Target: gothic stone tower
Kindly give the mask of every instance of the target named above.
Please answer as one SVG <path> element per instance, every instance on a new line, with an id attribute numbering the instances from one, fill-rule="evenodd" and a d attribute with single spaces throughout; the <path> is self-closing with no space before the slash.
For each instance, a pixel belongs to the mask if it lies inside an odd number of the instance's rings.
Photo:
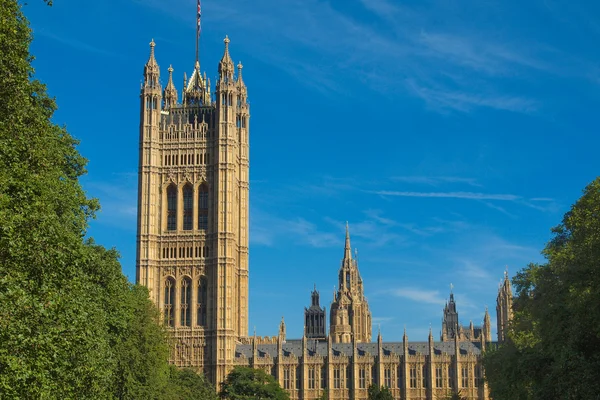
<path id="1" fill-rule="evenodd" d="M 228 49 L 229 39 L 225 38 L 224 54 L 218 67 L 219 74 L 214 99 L 210 91 L 210 80 L 202 76 L 198 59 L 189 81 L 184 76 L 181 104 L 172 77 L 173 69 L 169 68 L 168 83 L 163 93 L 160 81 L 160 70 L 154 55 L 154 40 L 150 45 L 150 57 L 144 68 L 144 79 L 141 90 L 138 201 L 138 222 L 136 280 L 149 288 L 151 298 L 158 305 L 174 339 L 171 361 L 180 366 L 188 366 L 202 371 L 214 384 L 223 381 L 233 363 L 236 340 L 247 335 L 248 313 L 248 228 L 249 174 L 249 110 L 246 87 L 242 79 L 242 64 L 238 65 L 237 77 Z"/>
<path id="2" fill-rule="evenodd" d="M 357 261 L 352 258 L 348 225 L 346 225 L 346 232 L 344 256 L 339 272 L 339 287 L 337 293 L 334 293 L 334 297 L 330 311 L 330 333 L 333 343 L 351 343 L 353 339 L 358 343 L 371 341 L 371 334 L 372 326 L 371 315 L 366 297 L 364 295 L 363 282 L 358 269 Z"/>
<path id="3" fill-rule="evenodd" d="M 497 313 L 497 320 L 498 342 L 502 342 L 506 339 L 509 323 L 512 319 L 512 292 L 510 280 L 507 272 L 504 273 L 504 279 L 500 285 L 497 297 L 497 305 L 496 309 Z"/>
<path id="4" fill-rule="evenodd" d="M 311 294 L 311 305 L 309 308 L 305 308 L 304 315 L 305 315 L 304 328 L 305 337 L 309 339 L 315 339 L 326 340 L 326 310 L 320 306 L 319 293 L 317 290 L 315 285 L 314 289 Z"/>

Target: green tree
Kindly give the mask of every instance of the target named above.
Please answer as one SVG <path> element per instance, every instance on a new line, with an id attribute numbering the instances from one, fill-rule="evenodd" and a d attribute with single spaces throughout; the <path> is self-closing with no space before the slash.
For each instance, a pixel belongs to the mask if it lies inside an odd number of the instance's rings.
<path id="1" fill-rule="evenodd" d="M 600 179 L 598 178 L 585 188 L 583 195 L 564 216 L 561 224 L 552 229 L 553 237 L 542 252 L 548 261 L 542 265 L 532 264 L 518 273 L 513 280 L 515 290 L 514 317 L 506 342 L 498 348 L 487 353 L 484 359 L 491 394 L 496 400 L 511 399 L 595 399 L 600 391 L 600 268 Z"/>
<path id="2" fill-rule="evenodd" d="M 220 396 L 225 399 L 236 400 L 250 400 L 261 399 L 288 400 L 289 396 L 281 387 L 277 381 L 273 377 L 262 370 L 245 367 L 235 367 L 229 374 L 223 384 L 220 392 Z"/>
<path id="3" fill-rule="evenodd" d="M 388 387 L 383 386 L 379 387 L 378 385 L 373 384 L 369 386 L 368 391 L 368 400 L 393 400 L 393 397 Z"/>
<path id="4" fill-rule="evenodd" d="M 77 142 L 65 129 L 50 122 L 57 105 L 47 94 L 45 86 L 35 79 L 29 52 L 31 30 L 17 0 L 2 0 L 0 4 L 0 143 L 0 398 L 5 399 L 113 399 L 162 399 L 169 384 L 168 348 L 165 329 L 159 324 L 157 310 L 149 299 L 147 289 L 130 284 L 122 273 L 118 253 L 84 240 L 89 220 L 100 206 L 94 199 L 87 199 L 78 179 L 84 174 L 86 161 L 76 150 Z"/>
<path id="5" fill-rule="evenodd" d="M 171 365 L 170 370 L 168 385 L 164 400 L 216 400 L 217 396 L 213 387 L 207 382 L 203 376 L 190 369 L 180 369 Z"/>

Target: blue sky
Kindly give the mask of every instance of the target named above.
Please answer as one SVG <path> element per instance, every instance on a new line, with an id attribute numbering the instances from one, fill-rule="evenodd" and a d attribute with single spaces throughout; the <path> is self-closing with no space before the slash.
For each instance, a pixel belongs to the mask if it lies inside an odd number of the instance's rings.
<path id="1" fill-rule="evenodd" d="M 436 337 L 440 330 L 443 304 L 453 283 L 461 323 L 481 323 L 485 306 L 489 306 L 495 329 L 495 296 L 506 265 L 511 275 L 531 261 L 543 261 L 539 252 L 550 237 L 550 231 L 598 172 L 600 76 L 600 3 L 591 1 L 443 0 L 203 0 L 201 67 L 214 80 L 227 33 L 234 62 L 242 61 L 251 104 L 251 195 L 250 328 L 260 335 L 274 335 L 283 314 L 290 337 L 301 337 L 303 309 L 308 304 L 313 283 L 320 289 L 322 304 L 329 307 L 343 251 L 345 221 L 349 221 L 353 248 L 358 248 L 360 269 L 377 331 L 379 323 L 384 340 L 401 340 L 404 325 L 411 340 L 425 340 L 430 324 Z M 173 64 L 176 86 L 181 89 L 183 72 L 192 72 L 195 52 L 195 0 L 107 0 L 96 2 L 57 0 L 50 9 L 37 0 L 24 7 L 36 35 L 32 48 L 37 77 L 46 83 L 60 106 L 54 118 L 81 141 L 80 150 L 90 161 L 83 183 L 90 196 L 99 198 L 103 208 L 88 231 L 100 244 L 120 250 L 124 274 L 134 281 L 139 104 L 139 88 L 152 37 L 165 84 L 169 64 Z"/>

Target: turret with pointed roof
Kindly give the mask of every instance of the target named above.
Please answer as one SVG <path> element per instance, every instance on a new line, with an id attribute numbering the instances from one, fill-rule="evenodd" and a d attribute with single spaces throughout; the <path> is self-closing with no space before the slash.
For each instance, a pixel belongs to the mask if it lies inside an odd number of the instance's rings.
<path id="1" fill-rule="evenodd" d="M 337 292 L 335 293 L 330 312 L 330 333 L 334 342 L 350 343 L 353 334 L 357 342 L 369 342 L 371 339 L 371 315 L 366 297 L 364 295 L 363 282 L 358 269 L 358 264 L 356 260 L 352 258 L 351 244 L 348 224 L 346 222 L 346 232 L 344 254 L 339 271 L 339 284 Z"/>
<path id="2" fill-rule="evenodd" d="M 503 280 L 500 285 L 497 297 L 497 304 L 496 308 L 497 314 L 497 319 L 498 341 L 503 342 L 506 338 L 507 333 L 510 321 L 512 320 L 512 300 L 513 298 L 511 284 L 508 275 L 508 271 L 505 271 Z"/>

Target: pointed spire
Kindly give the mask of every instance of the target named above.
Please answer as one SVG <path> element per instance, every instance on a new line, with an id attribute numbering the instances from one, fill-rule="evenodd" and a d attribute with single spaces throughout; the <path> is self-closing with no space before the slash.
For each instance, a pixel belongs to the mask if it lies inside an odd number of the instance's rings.
<path id="1" fill-rule="evenodd" d="M 407 342 L 408 340 L 408 338 L 406 330 L 406 326 L 404 326 L 403 339 L 404 342 Z"/>
<path id="2" fill-rule="evenodd" d="M 157 63 L 155 58 L 155 54 L 154 49 L 156 44 L 155 43 L 153 38 L 149 44 L 150 48 L 150 52 L 149 59 L 147 63 L 147 65 L 156 65 Z"/>
<path id="3" fill-rule="evenodd" d="M 242 61 L 240 61 L 237 66 L 238 72 L 238 83 L 243 83 L 242 72 L 243 66 L 241 62 Z"/>
<path id="4" fill-rule="evenodd" d="M 345 245 L 344 256 L 344 260 L 351 260 L 352 258 L 350 241 L 349 228 L 347 220 L 346 222 L 346 228 Z"/>
<path id="5" fill-rule="evenodd" d="M 164 96 L 166 108 L 169 108 L 177 104 L 178 96 L 177 91 L 173 82 L 173 69 L 170 65 L 168 69 L 169 74 L 169 78 L 167 86 L 165 88 L 163 98 Z"/>

